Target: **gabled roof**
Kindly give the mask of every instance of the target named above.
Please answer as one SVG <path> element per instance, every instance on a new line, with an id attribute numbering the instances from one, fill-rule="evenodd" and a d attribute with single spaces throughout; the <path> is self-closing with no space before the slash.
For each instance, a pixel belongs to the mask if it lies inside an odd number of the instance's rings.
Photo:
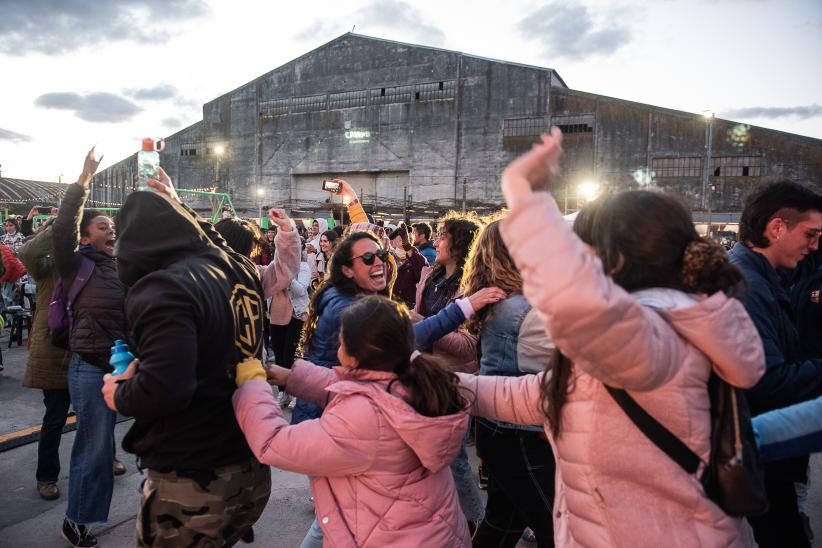
<path id="1" fill-rule="evenodd" d="M 221 97 L 227 96 L 264 77 L 312 55 L 330 46 L 347 38 L 355 38 L 361 40 L 373 42 L 378 42 L 403 46 L 411 48 L 423 49 L 458 55 L 491 62 L 521 67 L 543 71 L 550 71 L 555 78 L 565 87 L 568 87 L 562 78 L 554 69 L 514 62 L 507 61 L 475 55 L 469 54 L 463 52 L 424 45 L 414 44 L 375 37 L 359 34 L 351 32 L 347 32 L 279 66 L 273 69 L 249 82 L 243 84 L 213 99 L 209 103 Z"/>
<path id="2" fill-rule="evenodd" d="M 56 205 L 63 195 L 67 187 L 67 184 L 61 183 L 29 180 L 0 177 L 0 203 L 11 204 L 50 205 Z"/>

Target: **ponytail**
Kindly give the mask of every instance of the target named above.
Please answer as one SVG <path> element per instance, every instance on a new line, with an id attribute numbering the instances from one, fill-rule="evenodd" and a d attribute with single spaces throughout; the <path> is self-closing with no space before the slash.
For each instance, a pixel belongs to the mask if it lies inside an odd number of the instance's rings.
<path id="1" fill-rule="evenodd" d="M 440 360 L 429 354 L 422 354 L 415 352 L 405 365 L 396 368 L 397 379 L 408 391 L 407 402 L 421 415 L 432 417 L 454 414 L 463 411 L 465 407 L 464 399 L 460 392 L 460 384 L 457 376 L 445 368 Z"/>

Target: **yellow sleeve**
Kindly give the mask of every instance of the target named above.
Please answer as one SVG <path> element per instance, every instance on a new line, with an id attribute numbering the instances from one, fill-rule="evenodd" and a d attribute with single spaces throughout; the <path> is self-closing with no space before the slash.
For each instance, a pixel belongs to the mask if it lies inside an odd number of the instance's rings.
<path id="1" fill-rule="evenodd" d="M 235 382 L 238 387 L 250 380 L 266 380 L 267 376 L 260 359 L 250 359 L 239 363 L 236 367 L 236 375 Z"/>
<path id="2" fill-rule="evenodd" d="M 351 224 L 367 222 L 371 222 L 368 219 L 363 207 L 359 200 L 356 200 L 348 204 L 348 211 L 350 218 Z"/>

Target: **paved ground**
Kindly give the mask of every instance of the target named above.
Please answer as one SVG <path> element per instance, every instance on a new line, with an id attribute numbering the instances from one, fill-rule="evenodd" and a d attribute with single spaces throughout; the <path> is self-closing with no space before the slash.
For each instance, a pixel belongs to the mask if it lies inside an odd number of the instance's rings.
<path id="1" fill-rule="evenodd" d="M 36 493 L 34 475 L 36 459 L 36 443 L 31 443 L 0 453 L 0 547 L 31 548 L 51 548 L 65 545 L 58 533 L 67 505 L 65 495 L 56 501 L 43 501 Z M 258 540 L 254 545 L 278 548 L 298 547 L 313 517 L 313 507 L 309 500 L 308 482 L 303 476 L 272 469 L 272 493 L 264 514 L 255 527 Z M 3 351 L 5 370 L 0 375 L 0 436 L 39 424 L 42 417 L 41 392 L 21 387 L 26 351 L 17 347 L 9 350 L 7 336 L 0 339 Z M 96 529 L 101 546 L 108 548 L 133 546 L 134 517 L 139 506 L 139 487 L 143 477 L 136 470 L 133 457 L 119 450 L 119 455 L 128 468 L 127 474 L 115 479 L 115 488 L 109 522 Z M 814 481 L 809 502 L 809 514 L 816 519 L 816 547 L 822 547 L 822 456 L 817 454 L 812 463 Z M 64 433 L 60 451 L 63 468 L 58 485 L 63 493 L 67 493 L 69 456 L 75 433 Z M 118 444 L 132 422 L 128 420 L 117 424 L 116 431 Z M 535 546 L 520 542 L 522 548 Z M 470 451 L 471 458 L 476 462 L 475 455 Z M 748 545 L 753 546 L 749 538 Z"/>

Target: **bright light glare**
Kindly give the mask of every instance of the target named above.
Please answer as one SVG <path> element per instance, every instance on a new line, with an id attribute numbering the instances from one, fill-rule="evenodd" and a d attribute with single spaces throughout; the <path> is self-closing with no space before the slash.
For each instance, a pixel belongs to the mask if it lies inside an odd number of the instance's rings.
<path id="1" fill-rule="evenodd" d="M 257 190 L 257 195 L 261 197 L 264 196 L 265 192 L 265 189 L 261 187 L 258 187 Z"/>
<path id="2" fill-rule="evenodd" d="M 709 120 L 713 119 L 715 114 L 712 110 L 708 109 L 709 110 L 704 110 L 702 114 L 705 119 Z"/>
<path id="3" fill-rule="evenodd" d="M 579 198 L 585 202 L 591 201 L 595 199 L 599 196 L 600 192 L 600 185 L 592 181 L 585 181 L 578 186 L 577 190 L 577 194 Z"/>
<path id="4" fill-rule="evenodd" d="M 224 147 L 221 145 L 216 145 L 214 148 L 214 150 L 215 154 L 220 155 L 222 155 L 225 151 Z"/>

